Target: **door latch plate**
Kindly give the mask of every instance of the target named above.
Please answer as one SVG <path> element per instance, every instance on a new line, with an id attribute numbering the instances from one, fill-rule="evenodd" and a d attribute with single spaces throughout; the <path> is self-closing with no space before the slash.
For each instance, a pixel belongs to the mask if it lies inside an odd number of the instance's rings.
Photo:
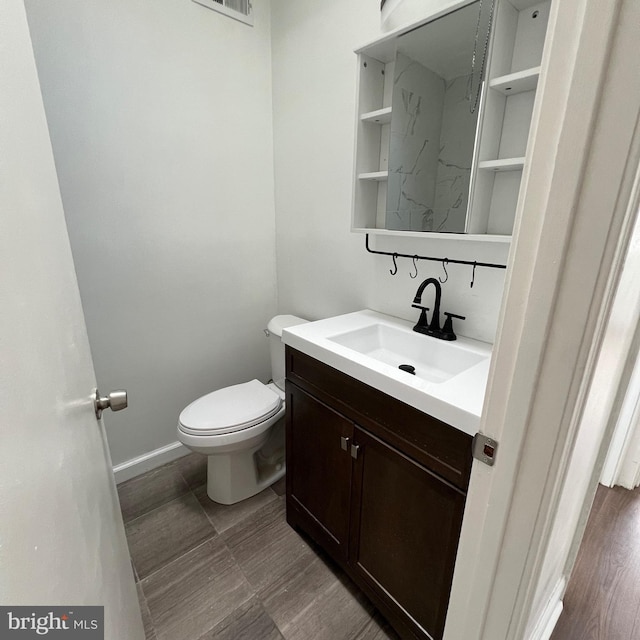
<path id="1" fill-rule="evenodd" d="M 489 466 L 493 466 L 495 462 L 495 459 L 498 446 L 498 442 L 481 433 L 477 433 L 473 438 L 472 453 L 473 457 L 478 460 Z"/>

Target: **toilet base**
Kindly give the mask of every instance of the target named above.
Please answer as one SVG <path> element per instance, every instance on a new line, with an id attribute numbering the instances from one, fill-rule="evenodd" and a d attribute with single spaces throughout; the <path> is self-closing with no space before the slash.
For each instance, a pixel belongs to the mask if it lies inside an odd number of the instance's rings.
<path id="1" fill-rule="evenodd" d="M 210 499 L 220 504 L 229 505 L 249 498 L 259 493 L 280 479 L 285 475 L 284 432 L 284 419 L 280 418 L 266 436 L 257 444 L 249 450 L 234 451 L 223 454 L 208 454 L 207 485 L 207 494 Z"/>
<path id="2" fill-rule="evenodd" d="M 245 453 L 236 455 L 208 455 L 207 486 L 207 494 L 210 499 L 219 504 L 230 505 L 249 498 L 259 493 L 283 477 L 286 471 L 284 463 L 270 475 L 263 479 L 258 479 L 254 457 Z"/>

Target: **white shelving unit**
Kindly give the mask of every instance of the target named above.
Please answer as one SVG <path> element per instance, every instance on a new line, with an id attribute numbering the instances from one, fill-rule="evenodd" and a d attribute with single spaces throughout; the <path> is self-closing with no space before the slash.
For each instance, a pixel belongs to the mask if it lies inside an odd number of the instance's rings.
<path id="1" fill-rule="evenodd" d="M 380 46 L 367 47 L 367 53 L 359 52 L 358 59 L 359 72 L 357 101 L 355 175 L 352 228 L 365 231 L 383 226 L 386 213 L 387 187 L 392 93 L 395 59 L 395 43 L 386 39 Z"/>
<path id="2" fill-rule="evenodd" d="M 523 168 L 526 161 L 528 138 L 550 9 L 551 0 L 497 0 L 485 82 L 480 106 L 466 230 L 466 234 L 442 234 L 405 231 L 390 231 L 385 229 L 392 94 L 395 62 L 398 38 L 450 11 L 470 4 L 471 0 L 461 0 L 452 4 L 449 8 L 415 23 L 389 33 L 357 51 L 359 72 L 357 97 L 354 193 L 351 230 L 355 232 L 416 237 L 443 237 L 492 242 L 508 242 L 512 233 Z"/>
<path id="3" fill-rule="evenodd" d="M 540 65 L 549 16 L 551 0 L 498 0 L 496 12 L 482 108 L 479 124 L 479 135 L 476 148 L 477 156 L 470 197 L 471 203 L 467 232 L 511 235 L 513 228 L 522 175 L 526 160 L 529 132 L 540 71 Z"/>

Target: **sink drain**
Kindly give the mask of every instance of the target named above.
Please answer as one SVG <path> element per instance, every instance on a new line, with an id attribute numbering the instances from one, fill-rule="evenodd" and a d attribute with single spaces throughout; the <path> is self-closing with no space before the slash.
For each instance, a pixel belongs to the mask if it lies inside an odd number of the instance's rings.
<path id="1" fill-rule="evenodd" d="M 398 368 L 410 374 L 415 375 L 415 366 L 408 364 L 400 364 Z"/>

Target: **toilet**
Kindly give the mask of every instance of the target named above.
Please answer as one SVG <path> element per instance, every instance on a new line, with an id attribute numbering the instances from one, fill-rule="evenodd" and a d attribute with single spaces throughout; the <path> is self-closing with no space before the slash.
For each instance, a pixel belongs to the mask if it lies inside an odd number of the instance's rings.
<path id="1" fill-rule="evenodd" d="M 253 496 L 283 477 L 285 473 L 285 437 L 284 426 L 285 404 L 284 384 L 285 372 L 285 345 L 281 342 L 282 329 L 308 322 L 293 315 L 279 315 L 270 320 L 265 332 L 270 342 L 272 381 L 265 384 L 256 379 L 243 383 L 223 388 L 203 396 L 188 405 L 180 414 L 177 432 L 179 441 L 193 451 L 207 456 L 207 494 L 211 500 L 226 505 L 233 504 Z"/>

